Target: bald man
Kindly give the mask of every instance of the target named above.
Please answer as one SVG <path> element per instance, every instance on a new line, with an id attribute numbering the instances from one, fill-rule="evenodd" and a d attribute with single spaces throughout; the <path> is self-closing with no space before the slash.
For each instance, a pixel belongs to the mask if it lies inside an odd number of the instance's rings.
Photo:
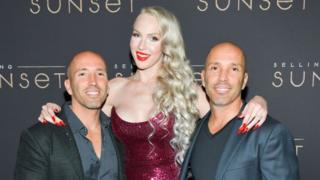
<path id="1" fill-rule="evenodd" d="M 21 136 L 18 152 L 15 173 L 15 179 L 18 180 L 105 180 L 112 180 L 123 179 L 122 166 L 121 157 L 117 142 L 111 130 L 110 119 L 101 112 L 101 108 L 106 99 L 108 92 L 107 66 L 103 58 L 95 52 L 87 51 L 76 54 L 69 64 L 67 71 L 68 78 L 64 82 L 66 90 L 71 97 L 71 102 L 67 102 L 64 106 L 59 116 L 67 124 L 61 124 L 57 126 L 50 124 L 43 125 L 38 123 L 24 131 Z"/>
<path id="2" fill-rule="evenodd" d="M 204 69 L 201 74 L 202 82 L 210 103 L 210 111 L 199 123 L 192 139 L 189 151 L 186 155 L 181 171 L 180 180 L 187 179 L 188 170 L 190 170 L 195 180 L 201 180 L 299 180 L 298 164 L 294 146 L 294 141 L 287 128 L 279 122 L 268 116 L 266 121 L 261 128 L 257 128 L 253 131 L 248 132 L 247 128 L 243 125 L 239 130 L 238 128 L 243 120 L 239 118 L 239 113 L 245 104 L 241 98 L 241 92 L 245 87 L 248 80 L 248 74 L 246 71 L 245 56 L 241 48 L 232 43 L 226 42 L 214 46 L 208 54 Z"/>

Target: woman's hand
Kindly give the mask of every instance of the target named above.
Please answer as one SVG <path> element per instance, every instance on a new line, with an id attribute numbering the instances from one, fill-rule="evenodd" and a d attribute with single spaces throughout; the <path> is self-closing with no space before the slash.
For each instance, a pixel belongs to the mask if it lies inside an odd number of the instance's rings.
<path id="1" fill-rule="evenodd" d="M 41 123 L 46 124 L 48 122 L 49 122 L 56 125 L 57 126 L 64 126 L 65 124 L 62 120 L 55 115 L 55 113 L 57 113 L 61 111 L 61 107 L 58 105 L 54 103 L 50 103 L 50 102 L 45 105 L 42 106 L 42 108 L 41 113 L 38 119 Z"/>
<path id="2" fill-rule="evenodd" d="M 239 117 L 242 118 L 243 118 L 243 122 L 239 129 L 238 130 L 238 134 L 244 133 L 248 132 L 251 128 L 256 129 L 260 127 L 265 121 L 267 116 L 267 103 L 265 99 L 263 97 L 259 96 L 256 96 L 250 100 L 247 104 L 242 112 Z"/>

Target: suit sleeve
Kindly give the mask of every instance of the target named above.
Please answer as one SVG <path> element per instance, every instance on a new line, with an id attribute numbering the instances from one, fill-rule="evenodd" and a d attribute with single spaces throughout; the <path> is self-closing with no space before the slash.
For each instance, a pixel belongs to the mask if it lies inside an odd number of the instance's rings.
<path id="1" fill-rule="evenodd" d="M 299 170 L 297 157 L 295 153 L 295 149 L 294 142 L 293 138 L 288 130 L 285 126 L 281 124 L 277 124 L 276 126 L 272 128 L 272 131 L 269 136 L 267 140 L 260 159 L 260 164 L 262 176 L 262 180 L 299 180 Z"/>
<path id="2" fill-rule="evenodd" d="M 48 160 L 44 152 L 36 138 L 30 133 L 31 132 L 27 130 L 22 133 L 20 140 L 19 148 L 18 148 L 16 165 L 14 175 L 15 180 L 43 180 L 50 179 L 47 177 L 47 173 L 49 165 Z"/>

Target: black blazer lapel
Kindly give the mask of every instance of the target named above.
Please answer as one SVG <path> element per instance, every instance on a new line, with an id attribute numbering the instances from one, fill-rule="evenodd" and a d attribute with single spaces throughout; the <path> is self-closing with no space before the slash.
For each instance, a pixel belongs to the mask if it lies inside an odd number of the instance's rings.
<path id="1" fill-rule="evenodd" d="M 242 123 L 243 122 L 239 119 L 233 119 L 233 121 L 236 121 L 232 128 L 232 131 L 228 140 L 226 144 L 223 152 L 220 158 L 218 166 L 216 173 L 215 179 L 217 180 L 221 180 L 231 162 L 237 151 L 243 141 L 245 136 L 243 135 L 237 135 L 238 128 L 239 128 Z"/>
<path id="2" fill-rule="evenodd" d="M 65 122 L 66 126 L 60 127 L 57 128 L 57 138 L 61 140 L 61 147 L 64 152 L 66 157 L 70 162 L 77 175 L 81 178 L 79 179 L 84 179 L 84 175 L 83 170 L 81 159 L 76 143 L 71 130 L 67 121 L 67 119 L 64 113 L 62 111 L 59 115 L 60 118 Z"/>

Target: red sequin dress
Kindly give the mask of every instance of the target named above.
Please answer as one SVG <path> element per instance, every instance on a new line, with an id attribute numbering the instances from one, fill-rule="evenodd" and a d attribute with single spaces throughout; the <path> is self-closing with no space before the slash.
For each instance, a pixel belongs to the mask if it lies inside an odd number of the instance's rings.
<path id="1" fill-rule="evenodd" d="M 128 180 L 177 180 L 180 168 L 176 163 L 174 159 L 175 153 L 169 142 L 173 136 L 173 130 L 174 116 L 170 115 L 167 123 L 164 128 L 161 127 L 159 122 L 164 116 L 161 112 L 154 117 L 145 122 L 137 123 L 133 123 L 127 122 L 120 118 L 116 112 L 115 108 L 112 108 L 111 116 L 112 122 L 112 128 L 115 135 L 125 146 L 125 175 Z M 152 129 L 150 121 L 154 127 L 155 132 L 150 140 L 153 145 L 149 144 L 148 137 L 152 131 Z"/>

